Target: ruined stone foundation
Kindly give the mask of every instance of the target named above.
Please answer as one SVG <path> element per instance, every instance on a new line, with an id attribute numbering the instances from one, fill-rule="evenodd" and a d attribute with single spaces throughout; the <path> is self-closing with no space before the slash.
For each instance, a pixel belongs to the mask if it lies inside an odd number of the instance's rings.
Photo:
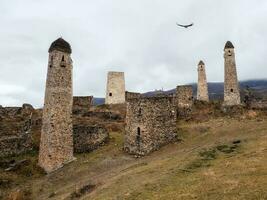
<path id="1" fill-rule="evenodd" d="M 143 98 L 129 99 L 127 103 L 126 120 L 125 134 L 124 143 L 124 147 L 125 151 L 131 154 L 141 155 L 145 155 L 160 148 L 162 146 L 171 142 L 175 140 L 177 136 L 176 123 L 176 111 L 174 102 L 172 97 L 150 97 L 148 98 Z"/>
<path id="2" fill-rule="evenodd" d="M 72 106 L 73 102 L 72 87 L 72 61 L 70 56 L 71 50 L 70 45 L 61 38 L 53 42 L 49 50 L 49 60 L 45 96 L 45 102 L 44 104 L 40 146 L 39 157 L 39 165 L 48 173 L 52 172 L 60 168 L 65 164 L 74 160 L 73 153 L 73 145 L 72 122 Z"/>

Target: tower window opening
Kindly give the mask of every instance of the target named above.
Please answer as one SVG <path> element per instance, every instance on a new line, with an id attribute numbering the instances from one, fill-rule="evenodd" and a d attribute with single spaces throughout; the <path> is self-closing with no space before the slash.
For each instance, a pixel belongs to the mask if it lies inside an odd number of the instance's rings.
<path id="1" fill-rule="evenodd" d="M 112 95 L 112 93 L 109 93 L 110 98 Z"/>
<path id="2" fill-rule="evenodd" d="M 136 141 L 138 145 L 140 144 L 141 136 L 141 130 L 139 126 L 137 129 Z"/>
<path id="3" fill-rule="evenodd" d="M 50 68 L 52 68 L 52 65 L 49 65 Z"/>
<path id="4" fill-rule="evenodd" d="M 229 90 L 232 92 L 233 92 L 233 89 Z"/>
<path id="5" fill-rule="evenodd" d="M 139 117 L 142 113 L 142 112 L 141 108 L 139 108 L 138 113 Z"/>
<path id="6" fill-rule="evenodd" d="M 62 61 L 64 61 L 64 56 L 63 54 L 61 62 Z"/>

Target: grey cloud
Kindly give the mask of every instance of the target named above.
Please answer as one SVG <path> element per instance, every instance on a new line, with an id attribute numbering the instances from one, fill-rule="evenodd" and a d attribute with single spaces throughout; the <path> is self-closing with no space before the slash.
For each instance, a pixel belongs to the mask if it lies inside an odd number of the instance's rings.
<path id="1" fill-rule="evenodd" d="M 190 0 L 186 1 L 168 0 L 164 1 L 154 0 L 99 0 L 95 1 L 51 0 L 42 1 L 30 0 L 21 1 L 17 0 L 2 0 L 0 4 L 1 41 L 0 54 L 0 105 L 20 105 L 24 102 L 28 102 L 38 107 L 43 105 L 44 89 L 48 54 L 47 50 L 52 41 L 61 36 L 72 44 L 74 65 L 74 95 L 91 95 L 104 97 L 107 71 L 112 70 L 125 71 L 127 90 L 143 92 L 160 88 L 169 89 L 173 88 L 178 84 L 185 84 L 197 81 L 196 65 L 202 58 L 206 64 L 208 81 L 223 81 L 223 48 L 226 41 L 231 40 L 236 47 L 237 65 L 239 79 L 265 78 L 267 72 L 265 59 L 267 50 L 266 42 L 267 28 L 266 24 L 267 12 L 267 4 L 266 0 L 253 1 L 249 0 L 230 0 L 220 1 L 208 0 L 196 1 Z M 176 21 L 183 23 L 195 22 L 194 26 L 188 30 L 176 27 Z"/>

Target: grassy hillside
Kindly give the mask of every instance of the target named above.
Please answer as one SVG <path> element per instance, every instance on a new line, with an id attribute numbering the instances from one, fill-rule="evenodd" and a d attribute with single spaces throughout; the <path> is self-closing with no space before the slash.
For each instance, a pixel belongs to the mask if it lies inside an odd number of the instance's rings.
<path id="1" fill-rule="evenodd" d="M 12 191 L 19 189 L 29 199 L 92 199 L 96 200 L 101 199 L 109 200 L 114 199 L 136 200 L 141 199 L 180 199 L 184 200 L 195 199 L 240 199 L 244 200 L 267 199 L 267 120 L 265 116 L 258 116 L 254 112 L 233 118 L 220 117 L 202 122 L 191 121 L 187 122 L 179 122 L 178 127 L 181 141 L 173 144 L 168 145 L 146 157 L 138 158 L 125 154 L 122 150 L 123 137 L 121 132 L 112 132 L 110 143 L 91 153 L 76 155 L 77 160 L 58 171 L 47 176 L 43 175 L 40 171 L 34 169 L 31 176 L 26 176 L 23 170 L 5 173 L 0 166 L 0 178 L 11 179 L 15 182 L 11 183 Z M 32 163 L 36 163 L 36 154 L 22 156 L 18 159 L 25 157 L 30 158 Z M 0 184 L 0 190 L 5 189 Z"/>

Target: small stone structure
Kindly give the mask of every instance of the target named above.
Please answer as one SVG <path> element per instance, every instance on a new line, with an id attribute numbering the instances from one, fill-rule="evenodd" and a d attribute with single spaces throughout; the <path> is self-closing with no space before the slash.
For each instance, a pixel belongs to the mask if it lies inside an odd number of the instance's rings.
<path id="1" fill-rule="evenodd" d="M 180 118 L 184 118 L 191 114 L 193 103 L 193 89 L 191 85 L 184 85 L 182 86 L 177 86 L 176 91 L 175 97 L 177 113 L 177 116 L 180 120 Z"/>
<path id="2" fill-rule="evenodd" d="M 127 101 L 134 98 L 140 98 L 141 97 L 141 93 L 130 92 L 126 91 L 125 94 L 126 101 Z"/>
<path id="3" fill-rule="evenodd" d="M 73 112 L 87 111 L 87 112 L 89 111 L 93 101 L 93 96 L 74 96 L 73 99 Z"/>
<path id="4" fill-rule="evenodd" d="M 61 38 L 59 38 L 50 45 L 49 52 L 49 57 L 47 78 L 46 83 L 45 100 L 44 104 L 42 125 L 39 155 L 39 165 L 48 173 L 52 172 L 60 168 L 65 164 L 74 160 L 73 153 L 72 107 L 73 103 L 72 69 L 71 46 L 66 41 Z"/>
<path id="5" fill-rule="evenodd" d="M 144 97 L 140 98 L 131 99 L 127 102 L 126 117 L 126 122 L 124 144 L 124 150 L 131 154 L 141 155 L 145 155 L 160 148 L 160 147 L 173 141 L 177 138 L 176 119 L 176 112 L 175 103 L 172 97 Z"/>
<path id="6" fill-rule="evenodd" d="M 125 83 L 124 72 L 108 72 L 107 81 L 107 86 L 106 93 L 105 104 L 120 104 L 125 103 Z"/>
<path id="7" fill-rule="evenodd" d="M 32 113 L 34 109 L 31 105 L 24 103 L 22 107 L 0 107 L 0 157 L 2 157 L 22 154 L 32 149 L 33 145 L 32 144 L 31 130 L 32 122 Z"/>
<path id="8" fill-rule="evenodd" d="M 224 90 L 224 105 L 227 106 L 239 105 L 241 103 L 240 96 L 239 86 L 238 81 L 237 74 L 235 57 L 235 53 L 233 44 L 229 41 L 228 41 L 225 46 L 224 51 L 225 67 L 225 71 Z"/>
<path id="9" fill-rule="evenodd" d="M 200 61 L 198 65 L 198 77 L 197 94 L 197 100 L 204 101 L 208 102 L 209 101 L 208 88 L 207 80 L 206 76 L 205 65 L 203 61 Z"/>
<path id="10" fill-rule="evenodd" d="M 176 91 L 176 99 L 177 107 L 180 108 L 191 108 L 193 104 L 193 89 L 191 85 L 185 85 L 181 86 L 177 86 Z"/>
<path id="11" fill-rule="evenodd" d="M 79 153 L 89 152 L 96 149 L 100 146 L 107 142 L 109 138 L 109 134 L 106 128 L 99 126 L 93 125 L 95 126 L 87 125 L 74 125 L 73 128 L 74 148 L 74 152 Z"/>

